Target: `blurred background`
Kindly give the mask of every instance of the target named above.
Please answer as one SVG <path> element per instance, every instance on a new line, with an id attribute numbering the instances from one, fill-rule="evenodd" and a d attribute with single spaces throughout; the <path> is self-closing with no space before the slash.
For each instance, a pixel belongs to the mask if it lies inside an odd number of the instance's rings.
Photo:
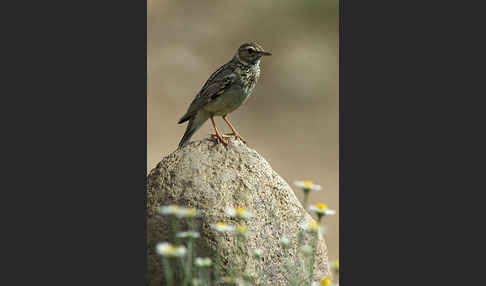
<path id="1" fill-rule="evenodd" d="M 339 197 L 338 192 L 339 128 L 338 53 L 339 42 L 338 11 L 338 0 L 307 0 L 303 1 L 281 0 L 251 1 L 184 1 L 148 0 L 148 24 L 147 68 L 148 76 L 147 121 L 147 171 L 151 170 L 162 158 L 175 150 L 186 128 L 186 124 L 176 124 L 212 72 L 231 59 L 239 45 L 247 41 L 255 41 L 274 54 L 262 60 L 260 79 L 252 95 L 245 104 L 228 116 L 232 124 L 247 141 L 249 146 L 262 155 L 276 171 L 292 186 L 298 198 L 302 201 L 302 193 L 292 184 L 296 180 L 310 180 L 322 186 L 322 191 L 311 193 L 309 203 L 321 202 L 338 211 L 337 215 L 324 218 L 330 261 L 339 257 Z M 209 121 L 193 136 L 192 140 L 204 138 L 213 130 Z M 226 132 L 230 131 L 219 116 L 215 121 L 219 129 Z"/>

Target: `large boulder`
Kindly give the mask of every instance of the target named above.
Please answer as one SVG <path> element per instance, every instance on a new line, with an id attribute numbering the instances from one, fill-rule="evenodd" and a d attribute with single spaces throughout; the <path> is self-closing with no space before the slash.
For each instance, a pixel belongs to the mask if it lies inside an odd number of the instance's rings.
<path id="1" fill-rule="evenodd" d="M 149 174 L 147 180 L 147 240 L 148 264 L 147 281 L 150 286 L 163 285 L 163 272 L 160 258 L 155 252 L 156 242 L 171 240 L 172 236 L 169 219 L 157 213 L 161 205 L 175 204 L 200 210 L 198 220 L 201 237 L 197 240 L 198 256 L 215 256 L 218 238 L 222 244 L 221 260 L 226 270 L 235 267 L 256 277 L 256 285 L 287 285 L 286 280 L 289 275 L 286 263 L 289 259 L 295 261 L 300 252 L 297 248 L 297 235 L 302 229 L 304 223 L 312 219 L 302 206 L 290 186 L 271 167 L 266 160 L 255 151 L 236 139 L 230 139 L 230 145 L 224 146 L 209 138 L 193 142 L 163 158 Z M 255 215 L 246 221 L 249 231 L 246 245 L 243 249 L 234 247 L 234 236 L 218 234 L 210 225 L 220 221 L 235 223 L 235 219 L 229 219 L 225 212 L 229 207 L 244 207 Z M 316 249 L 314 279 L 329 275 L 326 244 L 323 237 L 319 236 Z M 289 248 L 283 248 L 278 241 L 283 236 L 289 237 L 291 243 Z M 251 249 L 263 249 L 263 259 L 256 259 L 251 253 Z"/>

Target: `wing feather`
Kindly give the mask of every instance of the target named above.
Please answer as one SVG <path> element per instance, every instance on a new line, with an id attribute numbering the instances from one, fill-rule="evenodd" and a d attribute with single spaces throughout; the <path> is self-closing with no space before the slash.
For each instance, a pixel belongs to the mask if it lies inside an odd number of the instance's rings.
<path id="1" fill-rule="evenodd" d="M 190 105 L 186 113 L 179 121 L 179 124 L 188 120 L 193 116 L 202 108 L 207 104 L 221 95 L 222 95 L 231 84 L 234 79 L 233 70 L 234 72 L 234 68 L 231 62 L 225 65 L 224 65 L 212 74 L 203 86 Z"/>

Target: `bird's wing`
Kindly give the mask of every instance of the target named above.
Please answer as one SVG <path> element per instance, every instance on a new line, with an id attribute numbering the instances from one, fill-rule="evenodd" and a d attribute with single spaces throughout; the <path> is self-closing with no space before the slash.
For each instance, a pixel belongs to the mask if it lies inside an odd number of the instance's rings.
<path id="1" fill-rule="evenodd" d="M 186 113 L 179 121 L 179 123 L 186 121 L 207 104 L 218 97 L 226 91 L 229 86 L 233 83 L 236 77 L 234 73 L 234 68 L 229 65 L 224 65 L 211 75 L 190 105 Z"/>

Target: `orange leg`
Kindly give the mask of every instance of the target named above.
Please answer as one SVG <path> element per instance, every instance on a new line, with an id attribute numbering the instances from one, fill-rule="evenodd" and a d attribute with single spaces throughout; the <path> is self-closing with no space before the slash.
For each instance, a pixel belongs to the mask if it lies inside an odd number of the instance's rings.
<path id="1" fill-rule="evenodd" d="M 226 146 L 228 145 L 228 143 L 224 141 L 222 136 L 220 134 L 217 129 L 214 121 L 213 116 L 210 117 L 210 118 L 214 128 L 215 132 L 215 134 L 209 134 L 213 137 L 215 137 L 222 143 Z"/>
<path id="2" fill-rule="evenodd" d="M 217 138 L 219 141 L 218 135 L 214 133 L 210 134 L 208 135 L 214 138 Z M 218 134 L 223 138 L 231 138 L 231 136 L 224 134 Z"/>
<path id="3" fill-rule="evenodd" d="M 229 135 L 233 135 L 238 138 L 244 143 L 246 143 L 246 140 L 241 137 L 238 132 L 237 132 L 226 118 L 226 115 L 222 117 L 223 119 L 231 129 L 233 133 L 227 134 Z"/>

